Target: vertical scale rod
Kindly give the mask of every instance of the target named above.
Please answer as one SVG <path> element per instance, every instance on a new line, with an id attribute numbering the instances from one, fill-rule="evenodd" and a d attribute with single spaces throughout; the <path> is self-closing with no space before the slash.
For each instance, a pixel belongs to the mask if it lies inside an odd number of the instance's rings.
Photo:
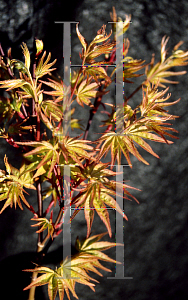
<path id="1" fill-rule="evenodd" d="M 116 27 L 116 84 L 115 88 L 116 98 L 116 134 L 120 135 L 123 133 L 124 129 L 124 118 L 123 120 L 124 113 L 123 108 L 124 102 L 123 95 L 124 93 L 123 88 L 123 62 L 122 64 L 123 56 L 123 52 L 122 54 L 123 48 L 123 34 L 118 34 L 123 31 L 123 27 L 124 23 L 122 22 L 117 22 Z"/>
<path id="2" fill-rule="evenodd" d="M 124 22 L 116 22 L 116 85 L 115 89 L 116 95 L 116 135 L 124 135 L 124 101 L 123 96 L 124 92 L 123 87 L 124 89 L 123 82 L 123 62 L 122 64 L 123 56 L 123 30 Z M 123 216 L 119 214 L 117 210 L 117 206 L 119 206 L 123 212 L 123 186 L 116 184 L 116 239 L 116 243 L 123 244 L 123 247 L 119 246 L 118 248 L 116 245 L 116 271 L 115 277 L 108 277 L 108 279 L 133 279 L 133 277 L 124 277 L 124 242 L 123 237 L 124 233 Z M 121 174 L 116 174 L 116 183 L 123 183 L 123 165 L 118 164 L 116 167 L 116 172 L 118 172 Z M 118 264 L 119 261 L 122 264 Z"/>
<path id="3" fill-rule="evenodd" d="M 68 135 L 71 136 L 71 102 L 69 101 L 71 93 L 71 35 L 71 23 L 78 23 L 76 22 L 54 22 L 57 23 L 62 23 L 64 27 L 63 34 L 63 46 L 64 68 L 64 75 L 63 82 L 64 86 L 63 109 L 64 118 L 63 121 L 63 134 L 61 133 L 58 135 L 64 137 Z M 71 258 L 71 226 L 70 219 L 71 215 L 70 200 L 70 176 L 71 174 L 69 165 L 64 165 L 64 178 L 63 182 L 64 200 L 63 224 L 63 262 L 67 257 Z M 69 265 L 68 268 L 64 269 L 63 278 L 71 278 L 71 265 Z"/>
<path id="4" fill-rule="evenodd" d="M 122 117 L 122 110 L 124 102 L 123 97 L 123 64 L 122 62 L 123 56 L 122 52 L 123 48 L 123 35 L 119 34 L 119 32 L 123 31 L 123 22 L 118 22 L 116 25 L 116 91 L 116 134 L 119 136 L 124 128 L 124 121 Z M 124 277 L 124 247 L 118 246 L 120 247 L 116 247 L 116 263 L 118 260 L 122 264 L 116 264 L 116 272 L 115 277 L 120 278 Z M 116 243 L 120 243 L 123 244 L 123 217 L 118 213 L 116 207 Z M 123 212 L 123 187 L 119 187 L 116 183 L 116 204 L 120 206 L 120 207 Z M 123 165 L 119 165 L 115 168 L 117 173 L 117 167 L 119 172 L 122 172 L 122 174 L 116 174 L 116 182 L 123 183 Z"/>
<path id="5" fill-rule="evenodd" d="M 64 22 L 64 28 L 63 45 L 64 65 L 64 77 L 63 81 L 64 85 L 64 90 L 63 109 L 64 116 L 63 123 L 63 135 L 66 136 L 68 132 L 71 137 L 71 125 L 70 127 L 71 121 L 71 113 L 70 115 L 71 108 L 71 104 L 69 101 L 71 90 L 71 82 L 70 78 L 71 74 L 70 72 L 71 56 L 71 37 L 70 39 L 71 34 L 70 30 L 71 24 L 70 22 Z"/>
<path id="6" fill-rule="evenodd" d="M 71 255 L 71 229 L 70 218 L 71 214 L 70 205 L 70 166 L 68 165 L 64 165 L 64 178 L 63 182 L 64 198 L 64 203 L 63 222 L 63 262 L 68 256 L 70 259 Z M 71 278 L 71 265 L 65 270 L 64 268 L 63 278 Z"/>
<path id="7" fill-rule="evenodd" d="M 124 247 L 118 246 L 120 247 L 116 247 L 116 262 L 118 261 L 122 263 L 120 264 L 118 264 L 116 263 L 116 272 L 115 276 L 118 280 L 119 279 L 124 277 Z M 119 214 L 116 207 L 116 243 L 120 243 L 123 244 L 123 216 Z M 116 183 L 116 204 L 119 205 L 120 208 L 123 212 L 123 186 L 118 186 Z M 119 165 L 121 166 L 116 166 L 116 173 L 117 171 L 117 167 L 120 167 L 120 170 L 121 174 L 116 174 L 116 182 L 121 183 L 123 183 L 123 165 Z"/>
<path id="8" fill-rule="evenodd" d="M 71 228 L 70 219 L 71 215 L 70 202 L 70 166 L 64 164 L 64 178 L 63 182 L 64 200 L 63 224 L 63 261 L 65 261 L 66 257 L 71 257 Z M 70 62 L 71 54 L 71 41 L 70 37 L 71 33 L 70 29 L 71 25 L 69 22 L 64 22 L 63 50 L 64 60 L 64 73 L 63 84 L 65 85 L 64 90 L 65 94 L 65 88 L 70 89 L 70 68 L 71 60 Z M 70 109 L 70 103 L 68 103 L 69 96 L 70 93 L 63 98 L 63 111 L 64 115 L 63 124 L 63 133 L 64 137 L 68 132 L 71 136 L 71 128 L 70 124 L 71 120 L 71 114 L 69 113 Z M 69 268 L 63 273 L 63 277 L 70 278 L 71 276 L 71 268 Z"/>
<path id="9" fill-rule="evenodd" d="M 64 178 L 63 182 L 64 200 L 63 224 L 63 262 L 67 257 L 71 258 L 71 228 L 70 219 L 71 215 L 70 202 L 70 166 L 64 164 Z M 64 77 L 63 81 L 64 87 L 64 94 L 66 88 L 70 89 L 70 68 L 71 60 L 70 62 L 71 54 L 71 41 L 70 37 L 71 33 L 70 29 L 71 25 L 69 22 L 64 22 L 63 50 L 64 60 Z M 69 99 L 70 93 L 67 94 L 66 90 L 66 95 L 63 99 L 63 111 L 64 115 L 63 124 L 63 135 L 66 136 L 69 130 L 71 136 L 71 128 L 70 124 L 71 120 L 71 115 L 69 112 L 70 106 Z M 63 273 L 63 277 L 67 278 L 71 278 L 71 268 L 67 268 L 65 273 Z"/>
<path id="10" fill-rule="evenodd" d="M 120 244 L 119 243 L 123 245 L 123 247 L 119 246 L 116 245 L 116 265 L 116 270 L 115 277 L 107 277 L 107 279 L 133 279 L 133 277 L 124 277 L 124 243 L 123 236 L 124 238 L 124 233 L 123 216 L 118 213 L 117 208 L 116 209 L 116 225 L 115 223 L 116 229 L 116 244 Z M 123 205 L 123 186 L 119 185 L 119 187 L 116 183 L 116 208 L 119 204 L 120 209 L 124 212 Z M 116 182 L 119 183 L 123 183 L 123 167 L 129 165 L 113 165 L 116 166 L 116 173 L 118 168 L 118 174 L 116 174 Z M 118 264 L 117 262 L 119 262 L 122 264 Z"/>

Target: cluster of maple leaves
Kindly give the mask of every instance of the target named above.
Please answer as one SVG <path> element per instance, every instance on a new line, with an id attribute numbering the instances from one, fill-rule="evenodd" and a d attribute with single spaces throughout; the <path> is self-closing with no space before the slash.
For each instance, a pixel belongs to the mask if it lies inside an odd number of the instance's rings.
<path id="1" fill-rule="evenodd" d="M 6 58 L 1 47 L 0 76 L 0 86 L 8 92 L 0 97 L 0 120 L 1 124 L 0 137 L 23 152 L 23 162 L 19 170 L 12 166 L 5 155 L 4 159 L 6 171 L 0 170 L 0 201 L 6 200 L 0 214 L 9 206 L 18 206 L 23 209 L 21 202 L 34 214 L 32 220 L 39 223 L 32 225 L 40 227 L 37 232 L 40 236 L 40 251 L 44 250 L 47 240 L 52 240 L 59 235 L 62 223 L 64 203 L 63 178 L 63 166 L 67 165 L 71 166 L 71 206 L 75 208 L 72 219 L 79 213 L 80 209 L 84 209 L 85 217 L 87 224 L 87 238 L 82 242 L 76 240 L 77 255 L 62 262 L 56 271 L 41 265 L 32 270 L 25 270 L 36 273 L 33 281 L 26 289 L 31 289 L 37 286 L 48 284 L 48 292 L 50 300 L 55 299 L 58 290 L 60 299 L 64 298 L 64 290 L 70 300 L 69 289 L 76 298 L 75 287 L 76 282 L 87 285 L 94 290 L 92 280 L 97 281 L 88 275 L 88 270 L 102 275 L 96 268 L 111 271 L 100 264 L 98 260 L 114 261 L 101 252 L 117 244 L 108 242 L 99 242 L 104 233 L 90 237 L 95 210 L 107 228 L 110 238 L 112 235 L 109 216 L 106 205 L 116 209 L 126 220 L 127 217 L 118 205 L 115 199 L 117 184 L 124 189 L 124 199 L 137 199 L 128 192 L 127 188 L 133 188 L 123 183 L 117 182 L 108 178 L 116 175 L 112 168 L 116 160 L 120 166 L 123 154 L 131 168 L 130 153 L 145 164 L 149 164 L 141 155 L 137 148 L 141 147 L 154 156 L 159 157 L 145 140 L 171 144 L 172 142 L 164 137 L 178 138 L 167 131 L 177 132 L 167 121 L 178 118 L 168 113 L 165 108 L 178 102 L 166 102 L 169 98 L 167 83 L 176 83 L 167 78 L 171 76 L 183 75 L 185 71 L 177 72 L 171 71 L 172 67 L 188 65 L 188 52 L 179 49 L 181 42 L 175 46 L 171 55 L 167 57 L 166 45 L 169 38 L 163 37 L 161 44 L 161 60 L 154 65 L 154 56 L 150 63 L 144 64 L 144 61 L 131 58 L 127 55 L 130 44 L 128 39 L 124 40 L 122 52 L 123 76 L 124 83 L 131 83 L 129 79 L 144 76 L 142 84 L 128 97 L 124 96 L 125 104 L 115 108 L 112 104 L 112 111 L 102 126 L 108 127 L 100 138 L 93 142 L 86 139 L 86 129 L 84 138 L 80 139 L 81 135 L 73 138 L 63 132 L 63 121 L 65 117 L 64 105 L 77 101 L 78 105 L 90 107 L 92 113 L 95 114 L 100 104 L 105 105 L 102 101 L 102 96 L 108 93 L 107 89 L 115 80 L 115 76 L 118 66 L 108 75 L 106 65 L 115 64 L 116 42 L 116 30 L 120 36 L 130 27 L 130 16 L 126 16 L 122 32 L 118 27 L 119 22 L 124 22 L 112 12 L 113 30 L 107 35 L 103 26 L 89 45 L 80 32 L 77 25 L 76 31 L 83 48 L 80 57 L 82 61 L 82 67 L 73 73 L 70 87 L 65 85 L 62 79 L 56 78 L 52 75 L 56 61 L 50 62 L 51 54 L 46 57 L 42 41 L 36 40 L 36 53 L 35 62 L 31 61 L 30 53 L 25 42 L 22 46 L 25 62 L 12 59 L 10 49 Z M 37 190 L 39 206 L 41 207 L 41 201 L 51 198 L 48 208 L 45 212 L 35 211 L 25 198 L 26 192 L 24 188 Z M 143 95 L 141 102 L 137 107 L 133 108 L 127 103 L 140 88 Z M 71 118 L 71 129 L 77 128 L 83 130 L 84 126 L 77 119 Z M 103 163 L 101 158 L 111 150 L 111 162 Z M 53 208 L 59 204 L 59 211 L 58 218 L 53 223 Z M 115 129 L 119 122 L 123 122 L 124 126 L 120 135 L 116 134 Z M 40 195 L 39 188 L 46 181 L 49 187 Z M 36 125 L 29 121 L 34 115 L 37 120 Z M 105 55 L 105 59 L 99 61 L 95 59 Z M 136 73 L 142 69 L 146 69 L 144 74 Z M 46 130 L 41 128 L 41 122 L 45 125 Z M 68 114 L 74 115 L 74 108 Z M 40 80 L 48 74 L 48 79 Z M 47 230 L 45 238 L 41 235 Z M 73 196 L 76 189 L 79 193 Z M 37 273 L 45 273 L 38 277 Z M 110 39 L 113 31 L 114 37 Z M 49 90 L 44 90 L 47 85 Z M 68 272 L 71 278 L 67 277 Z"/>

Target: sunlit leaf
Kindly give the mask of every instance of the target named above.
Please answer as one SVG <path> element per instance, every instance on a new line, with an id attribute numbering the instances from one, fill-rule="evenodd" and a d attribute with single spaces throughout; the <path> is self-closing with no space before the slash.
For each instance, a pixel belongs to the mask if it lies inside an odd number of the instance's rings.
<path id="1" fill-rule="evenodd" d="M 12 209 L 13 204 L 14 205 L 16 209 L 17 203 L 21 210 L 23 210 L 23 208 L 21 204 L 20 199 L 23 201 L 26 206 L 30 208 L 30 206 L 25 197 L 23 193 L 26 191 L 22 188 L 24 187 L 30 189 L 36 189 L 34 185 L 33 186 L 33 181 L 32 174 L 29 172 L 23 174 L 23 172 L 26 167 L 24 164 L 21 166 L 20 170 L 17 169 L 10 164 L 9 164 L 6 155 L 4 159 L 6 170 L 8 174 L 8 175 L 2 177 L 0 181 L 0 193 L 2 194 L 0 197 L 0 201 L 6 199 L 6 201 L 3 207 L 0 212 L 1 214 L 9 205 Z"/>
<path id="2" fill-rule="evenodd" d="M 38 64 L 35 70 L 35 75 L 37 79 L 44 76 L 44 75 L 48 74 L 57 68 L 51 68 L 51 66 L 53 66 L 56 62 L 57 60 L 56 59 L 52 62 L 48 64 L 49 60 L 50 62 L 51 57 L 51 53 L 49 53 L 47 58 L 45 62 L 44 63 L 44 59 L 46 55 L 46 51 L 45 51 L 42 56 L 38 63 Z"/>
<path id="3" fill-rule="evenodd" d="M 76 24 L 76 31 L 79 39 L 81 43 L 84 48 L 85 52 L 86 51 L 87 45 L 88 45 L 85 39 L 81 34 L 78 28 L 78 24 Z"/>
<path id="4" fill-rule="evenodd" d="M 47 236 L 52 238 L 53 240 L 54 226 L 52 221 L 52 217 L 49 219 L 51 220 L 49 220 L 45 218 L 37 218 L 33 217 L 35 218 L 30 219 L 39 223 L 32 225 L 30 226 L 34 227 L 37 226 L 42 227 L 35 233 L 39 233 L 45 230 L 46 228 L 48 231 L 48 232 Z"/>
<path id="5" fill-rule="evenodd" d="M 49 161 L 50 163 L 48 174 L 48 176 L 49 176 L 53 169 L 55 165 L 55 164 L 59 162 L 59 154 L 57 150 L 58 148 L 58 144 L 56 144 L 53 146 L 50 142 L 44 141 L 40 142 L 19 142 L 18 144 L 30 146 L 32 146 L 36 148 L 26 153 L 24 156 L 27 157 L 31 155 L 37 154 L 41 154 L 41 158 L 40 163 L 35 168 L 39 170 L 37 175 L 35 173 L 35 177 L 36 176 L 42 175 L 44 173 L 44 169 L 40 169 L 41 167 L 46 165 Z"/>
<path id="6" fill-rule="evenodd" d="M 116 31 L 118 35 L 118 36 L 123 35 L 128 29 L 130 25 L 131 15 L 125 15 L 126 18 L 125 21 L 121 21 L 123 20 L 119 17 L 118 18 L 115 10 L 115 7 L 113 7 L 113 12 L 111 13 L 110 14 L 112 22 L 113 22 L 112 27 L 114 35 L 114 39 L 116 40 Z"/>
<path id="7" fill-rule="evenodd" d="M 78 137 L 72 138 L 71 138 L 67 136 L 62 138 L 61 138 L 59 142 L 59 146 L 61 150 L 61 152 L 67 163 L 69 157 L 83 168 L 81 161 L 82 160 L 86 158 L 88 158 L 89 159 L 91 157 L 87 150 L 93 150 L 93 147 L 86 144 L 91 142 L 87 140 L 80 140 L 76 138 Z"/>
<path id="8" fill-rule="evenodd" d="M 103 95 L 109 92 L 102 92 L 95 90 L 100 87 L 99 86 L 97 82 L 90 83 L 91 81 L 91 77 L 88 81 L 87 79 L 83 81 L 82 81 L 78 88 L 75 92 L 77 102 L 82 106 L 84 106 L 83 104 L 89 105 L 90 107 L 94 107 L 93 106 L 90 100 L 92 98 L 94 98 L 100 95 Z"/>
<path id="9" fill-rule="evenodd" d="M 24 43 L 22 43 L 22 47 L 21 45 L 25 59 L 25 65 L 28 70 L 29 70 L 30 66 L 30 54 L 26 44 Z"/>
<path id="10" fill-rule="evenodd" d="M 177 84 L 178 82 L 167 79 L 166 77 L 177 76 L 182 75 L 186 73 L 186 71 L 171 71 L 172 66 L 173 67 L 180 66 L 184 66 L 188 64 L 188 51 L 186 52 L 181 50 L 177 50 L 182 43 L 181 42 L 176 45 L 173 50 L 172 55 L 167 58 L 166 59 L 167 51 L 165 48 L 169 38 L 165 38 L 167 37 L 165 35 L 162 39 L 161 44 L 161 61 L 154 65 L 154 55 L 150 63 L 150 67 L 147 67 L 145 73 L 147 77 L 147 79 L 145 83 L 148 87 L 150 82 L 151 83 L 157 84 L 162 87 L 166 87 L 164 83 L 170 83 Z"/>
<path id="11" fill-rule="evenodd" d="M 63 100 L 64 96 L 64 89 L 63 82 L 59 82 L 51 79 L 47 79 L 49 80 L 49 82 L 43 81 L 39 81 L 47 85 L 48 86 L 49 86 L 54 90 L 50 91 L 46 91 L 43 93 L 53 96 L 57 96 L 56 102 L 59 101 Z"/>
<path id="12" fill-rule="evenodd" d="M 42 52 L 43 48 L 43 41 L 41 40 L 36 39 L 35 41 L 36 45 L 36 51 L 37 49 L 36 54 L 38 57 L 41 52 Z"/>
<path id="13" fill-rule="evenodd" d="M 119 246 L 123 246 L 123 244 L 113 243 L 108 242 L 104 241 L 98 242 L 106 233 L 102 233 L 88 238 L 82 241 L 77 238 L 76 243 L 76 248 L 78 252 L 75 256 L 71 258 L 67 258 L 60 263 L 60 267 L 54 271 L 52 269 L 45 267 L 37 267 L 34 269 L 27 269 L 23 271 L 30 272 L 44 273 L 44 274 L 35 279 L 32 283 L 23 289 L 25 290 L 29 289 L 35 286 L 40 286 L 48 283 L 48 295 L 50 300 L 55 300 L 58 290 L 60 300 L 64 300 L 64 291 L 69 299 L 70 299 L 69 290 L 74 297 L 78 299 L 78 297 L 75 291 L 75 284 L 78 283 L 85 285 L 89 287 L 94 291 L 95 284 L 90 281 L 98 282 L 97 280 L 88 275 L 88 271 L 94 272 L 100 276 L 104 276 L 95 268 L 98 268 L 110 272 L 112 271 L 105 267 L 100 264 L 99 260 L 121 264 L 108 256 L 102 252 L 112 247 Z"/>
<path id="14" fill-rule="evenodd" d="M 109 216 L 106 205 L 107 205 L 116 210 L 127 220 L 127 216 L 123 212 L 118 204 L 114 198 L 109 195 L 116 196 L 116 185 L 120 186 L 119 183 L 113 181 L 108 179 L 107 177 L 116 175 L 116 173 L 106 168 L 108 164 L 99 163 L 93 162 L 88 161 L 88 165 L 85 165 L 85 169 L 80 171 L 85 179 L 89 179 L 88 183 L 83 183 L 83 187 L 80 191 L 72 200 L 72 205 L 74 204 L 76 207 L 71 219 L 73 219 L 78 212 L 80 208 L 84 208 L 85 217 L 87 224 L 87 237 L 89 236 L 94 217 L 94 212 L 95 210 L 105 225 L 108 231 L 110 237 L 112 235 Z M 124 198 L 129 199 L 129 197 L 137 201 L 126 189 L 131 187 L 120 183 L 121 188 L 124 190 Z M 81 177 L 78 173 L 78 176 L 81 180 Z"/>

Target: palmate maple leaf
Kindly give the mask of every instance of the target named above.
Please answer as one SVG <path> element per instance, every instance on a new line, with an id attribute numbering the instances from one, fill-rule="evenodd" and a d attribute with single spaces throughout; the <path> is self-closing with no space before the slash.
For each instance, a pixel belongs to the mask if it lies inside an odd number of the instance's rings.
<path id="1" fill-rule="evenodd" d="M 70 157 L 75 163 L 76 163 L 83 168 L 83 166 L 81 162 L 84 159 L 88 159 L 92 156 L 86 151 L 88 150 L 92 151 L 93 149 L 93 147 L 89 145 L 87 145 L 87 143 L 91 143 L 91 141 L 85 140 L 79 140 L 78 137 L 76 137 L 72 138 L 67 135 L 67 136 L 60 138 L 59 139 L 59 146 L 61 150 L 61 153 L 67 164 Z"/>
<path id="2" fill-rule="evenodd" d="M 47 58 L 45 62 L 44 63 L 44 59 L 46 55 L 46 51 L 45 50 L 41 58 L 38 63 L 37 68 L 36 66 L 35 73 L 36 79 L 40 78 L 47 74 L 51 74 L 49 73 L 56 69 L 57 68 L 50 68 L 55 64 L 57 60 L 56 58 L 53 62 L 49 63 L 48 62 L 50 61 L 51 57 L 51 53 L 49 53 Z"/>
<path id="3" fill-rule="evenodd" d="M 112 31 L 107 35 L 105 31 L 106 26 L 104 24 L 102 27 L 97 33 L 96 37 L 93 40 L 88 46 L 88 44 L 84 37 L 81 34 L 78 28 L 78 24 L 76 24 L 76 31 L 79 39 L 83 47 L 82 52 L 82 54 L 80 54 L 80 58 L 85 62 L 89 64 L 91 64 L 95 63 L 95 58 L 99 57 L 100 55 L 112 52 L 115 46 L 116 45 L 114 41 L 112 42 L 110 42 L 109 37 L 111 36 L 112 32 Z M 103 62 L 98 62 L 99 64 L 104 63 L 108 64 L 106 63 L 108 62 L 101 61 Z M 99 43 L 104 43 L 101 45 L 99 45 Z"/>
<path id="4" fill-rule="evenodd" d="M 44 113 L 45 113 L 46 117 L 47 117 L 51 120 L 54 120 L 56 122 L 60 122 L 63 118 L 63 114 L 62 107 L 63 106 L 59 105 L 52 100 L 44 100 L 41 105 L 42 108 Z"/>
<path id="5" fill-rule="evenodd" d="M 36 227 L 37 226 L 41 228 L 35 232 L 38 233 L 39 233 L 45 230 L 46 228 L 48 231 L 47 237 L 50 237 L 50 235 L 53 241 L 53 236 L 55 228 L 54 227 L 53 220 L 52 222 L 53 215 L 53 211 L 51 211 L 51 215 L 49 220 L 45 218 L 39 218 L 35 216 L 30 220 L 37 221 L 38 223 L 30 226 L 32 227 Z"/>
<path id="6" fill-rule="evenodd" d="M 2 84 L 2 86 L 0 86 L 0 88 L 6 88 L 6 91 L 9 91 L 15 89 L 20 88 L 26 93 L 23 95 L 26 95 L 33 98 L 35 97 L 34 92 L 34 90 L 30 82 L 25 80 L 26 79 L 9 79 L 11 80 L 6 80 L 0 81 L 0 84 Z"/>
<path id="7" fill-rule="evenodd" d="M 116 158 L 119 165 L 121 162 L 121 155 L 124 155 L 130 167 L 132 167 L 129 153 L 134 155 L 138 160 L 148 165 L 149 163 L 142 157 L 137 148 L 137 144 L 155 157 L 159 158 L 159 157 L 145 140 L 149 140 L 157 142 L 170 144 L 174 142 L 166 139 L 166 136 L 177 139 L 177 137 L 169 133 L 168 131 L 178 132 L 170 126 L 170 123 L 166 123 L 166 121 L 174 119 L 178 117 L 170 114 L 164 108 L 178 103 L 180 99 L 170 103 L 165 101 L 171 97 L 169 93 L 165 98 L 164 96 L 168 90 L 168 88 L 162 91 L 158 91 L 159 81 L 157 84 L 147 88 L 143 87 L 143 99 L 140 105 L 139 104 L 134 111 L 129 105 L 125 105 L 116 109 L 115 113 L 113 108 L 113 110 L 108 120 L 106 120 L 104 126 L 108 126 L 110 129 L 94 143 L 101 143 L 102 145 L 96 158 L 101 159 L 102 156 L 107 154 L 111 149 L 111 165 L 114 165 Z M 120 134 L 111 130 L 120 125 L 120 121 L 122 121 L 123 128 L 121 129 Z"/>
<path id="8" fill-rule="evenodd" d="M 55 269 L 55 271 L 49 268 L 45 267 L 37 267 L 34 269 L 27 269 L 22 271 L 31 272 L 44 273 L 34 280 L 31 284 L 27 286 L 24 290 L 43 285 L 48 284 L 48 294 L 50 300 L 55 300 L 58 291 L 59 293 L 59 299 L 62 300 L 64 299 L 64 294 L 65 292 L 69 300 L 70 300 L 70 297 L 69 290 L 75 298 L 78 299 L 78 297 L 75 291 L 75 284 L 78 283 L 89 286 L 94 292 L 95 290 L 94 288 L 95 284 L 89 281 L 99 282 L 87 274 L 90 270 L 100 276 L 104 276 L 95 268 L 99 268 L 105 271 L 111 272 L 111 270 L 107 268 L 100 264 L 99 260 L 116 263 L 121 263 L 112 259 L 102 252 L 115 246 L 124 246 L 121 244 L 108 242 L 104 241 L 100 242 L 98 241 L 107 233 L 102 233 L 88 238 L 82 241 L 77 238 L 75 246 L 78 252 L 76 255 L 71 258 L 67 258 L 60 263 L 60 267 Z"/>
<path id="9" fill-rule="evenodd" d="M 48 171 L 47 176 L 51 176 L 50 175 L 56 163 L 60 162 L 59 161 L 58 143 L 54 144 L 54 143 L 53 139 L 51 143 L 46 141 L 36 142 L 19 142 L 17 143 L 22 145 L 34 147 L 36 148 L 32 150 L 23 155 L 27 158 L 27 157 L 33 155 L 38 155 L 38 159 L 33 163 L 31 165 L 27 167 L 27 170 L 31 170 L 33 171 L 37 169 L 37 171 L 35 175 L 34 174 L 34 178 L 46 173 L 46 169 L 43 168 L 48 164 Z"/>
<path id="10" fill-rule="evenodd" d="M 75 92 L 76 98 L 76 102 L 77 100 L 78 104 L 84 107 L 83 103 L 91 107 L 93 107 L 93 105 L 90 100 L 92 98 L 94 98 L 108 93 L 108 91 L 101 91 L 95 90 L 99 88 L 99 84 L 96 82 L 92 82 L 91 84 L 92 78 L 91 76 L 89 79 L 87 79 L 83 80 L 77 88 Z"/>
<path id="11" fill-rule="evenodd" d="M 118 211 L 127 221 L 128 219 L 127 217 L 121 209 L 119 205 L 116 201 L 112 196 L 117 196 L 116 185 L 120 186 L 124 191 L 124 198 L 127 199 L 132 198 L 137 201 L 135 197 L 130 194 L 126 189 L 129 188 L 136 189 L 125 184 L 114 181 L 107 178 L 109 176 L 113 176 L 117 173 L 110 170 L 106 168 L 109 163 L 101 163 L 91 162 L 87 161 L 88 165 L 81 171 L 81 175 L 77 177 L 82 176 L 82 182 L 83 178 L 88 179 L 88 183 L 81 182 L 84 187 L 79 190 L 80 192 L 72 199 L 71 204 L 76 206 L 75 210 L 71 218 L 71 221 L 82 208 L 84 208 L 85 217 L 87 224 L 87 237 L 89 236 L 94 218 L 95 210 L 105 225 L 108 231 L 110 237 L 112 236 L 109 215 L 106 205 L 107 205 Z"/>
<path id="12" fill-rule="evenodd" d="M 164 90 L 158 91 L 159 82 L 155 85 L 153 84 L 151 89 L 150 87 L 144 88 L 143 86 L 143 98 L 142 102 L 139 106 L 140 112 L 141 112 L 141 116 L 144 116 L 151 117 L 153 121 L 153 119 L 160 120 L 160 116 L 162 117 L 166 117 L 167 121 L 172 119 L 179 118 L 179 116 L 172 115 L 168 113 L 168 110 L 163 109 L 166 107 L 171 106 L 179 102 L 180 98 L 177 100 L 173 102 L 164 102 L 167 100 L 172 96 L 169 92 L 166 97 L 163 97 L 169 89 L 169 87 Z"/>
<path id="13" fill-rule="evenodd" d="M 65 91 L 64 90 L 64 84 L 62 80 L 61 81 L 53 80 L 49 78 L 48 77 L 49 82 L 44 81 L 40 80 L 41 83 L 45 84 L 53 89 L 52 91 L 45 91 L 44 93 L 49 95 L 57 97 L 58 98 L 54 101 L 57 102 L 61 101 L 63 100 Z"/>
<path id="14" fill-rule="evenodd" d="M 134 59 L 132 57 L 128 56 L 127 55 L 129 49 L 130 43 L 129 39 L 127 38 L 128 39 L 124 40 L 122 52 L 122 56 L 123 58 L 120 62 L 120 63 L 116 65 L 110 76 L 112 78 L 113 75 L 116 74 L 116 80 L 118 80 L 129 83 L 134 83 L 126 78 L 130 78 L 139 77 L 143 75 L 144 74 L 134 74 L 138 71 L 146 67 L 149 64 L 142 64 L 146 61 Z M 122 64 L 123 66 L 123 77 L 122 74 Z"/>
<path id="15" fill-rule="evenodd" d="M 169 38 L 165 38 L 167 37 L 165 35 L 162 39 L 161 44 L 161 61 L 156 64 L 154 64 L 154 56 L 153 56 L 149 66 L 146 67 L 145 73 L 147 77 L 147 80 L 143 83 L 148 86 L 153 83 L 157 84 L 158 82 L 159 86 L 166 88 L 165 83 L 169 83 L 176 84 L 179 82 L 166 79 L 169 77 L 173 76 L 182 75 L 186 73 L 186 71 L 178 71 L 180 72 L 171 71 L 172 68 L 178 66 L 184 66 L 188 64 L 188 51 L 178 50 L 179 46 L 184 42 L 179 42 L 174 48 L 172 54 L 172 55 L 167 58 L 166 59 L 167 51 L 165 48 Z"/>
<path id="16" fill-rule="evenodd" d="M 99 242 L 100 239 L 108 233 L 106 232 L 104 233 L 102 233 L 92 236 L 89 237 L 80 241 L 78 237 L 77 237 L 75 245 L 75 247 L 79 253 L 77 256 L 78 256 L 81 258 L 86 258 L 87 260 L 87 257 L 92 256 L 93 259 L 101 260 L 120 264 L 121 263 L 117 261 L 110 258 L 105 254 L 101 251 L 104 251 L 111 248 L 111 247 L 118 246 L 123 246 L 123 244 L 117 243 L 113 243 L 105 241 Z"/>
<path id="17" fill-rule="evenodd" d="M 106 70 L 101 65 L 101 61 L 99 66 L 99 63 L 94 63 L 90 65 L 87 66 L 83 71 L 84 75 L 88 76 L 86 77 L 93 76 L 94 80 L 95 80 L 97 84 L 99 80 L 99 79 L 103 79 L 103 78 L 109 83 L 111 83 L 112 80 L 110 78 L 107 74 Z"/>
<path id="18" fill-rule="evenodd" d="M 98 155 L 98 158 L 101 158 L 103 155 L 108 153 L 111 148 L 111 165 L 115 165 L 114 164 L 117 158 L 118 164 L 121 164 L 121 152 L 125 157 L 130 167 L 132 168 L 132 166 L 129 153 L 133 154 L 138 160 L 148 165 L 149 164 L 141 155 L 138 151 L 136 145 L 137 144 L 145 150 L 154 156 L 158 158 L 160 157 L 154 152 L 149 144 L 145 142 L 144 138 L 152 141 L 171 144 L 173 142 L 166 139 L 164 135 L 168 135 L 174 137 L 164 130 L 170 130 L 177 131 L 168 127 L 163 127 L 163 122 L 154 120 L 153 122 L 150 120 L 143 120 L 141 123 L 141 121 L 129 126 L 122 135 L 118 135 L 114 132 L 110 131 L 102 136 L 102 137 L 97 140 L 100 142 L 104 142 Z M 158 134 L 151 133 L 152 131 L 156 132 Z M 157 134 L 162 135 L 162 137 L 158 136 Z M 144 124 L 148 121 L 146 125 Z M 165 124 L 168 125 L 170 124 Z"/>
<path id="19" fill-rule="evenodd" d="M 31 189 L 36 189 L 34 185 L 33 186 L 33 181 L 32 174 L 29 172 L 23 174 L 24 170 L 25 170 L 26 166 L 23 164 L 19 170 L 15 168 L 10 164 L 8 162 L 6 155 L 5 155 L 4 159 L 7 175 L 3 174 L 0 175 L 0 193 L 1 193 L 0 197 L 0 201 L 7 199 L 3 207 L 0 212 L 1 214 L 9 205 L 12 209 L 13 203 L 16 209 L 16 207 L 17 203 L 20 208 L 21 209 L 23 210 L 20 200 L 20 197 L 26 206 L 30 208 L 29 204 L 25 198 L 23 192 L 27 193 L 23 188 L 23 187 Z"/>

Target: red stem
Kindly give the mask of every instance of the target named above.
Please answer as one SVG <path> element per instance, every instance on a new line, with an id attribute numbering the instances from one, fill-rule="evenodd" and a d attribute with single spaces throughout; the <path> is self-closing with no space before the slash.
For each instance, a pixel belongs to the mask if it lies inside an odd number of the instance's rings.
<path id="1" fill-rule="evenodd" d="M 36 140 L 39 141 L 40 141 L 40 118 L 38 114 L 37 115 L 37 131 Z"/>
<path id="2" fill-rule="evenodd" d="M 143 83 L 139 85 L 135 90 L 135 92 L 134 90 L 128 98 L 125 97 L 125 101 L 128 102 L 128 100 L 130 100 L 142 87 Z"/>

